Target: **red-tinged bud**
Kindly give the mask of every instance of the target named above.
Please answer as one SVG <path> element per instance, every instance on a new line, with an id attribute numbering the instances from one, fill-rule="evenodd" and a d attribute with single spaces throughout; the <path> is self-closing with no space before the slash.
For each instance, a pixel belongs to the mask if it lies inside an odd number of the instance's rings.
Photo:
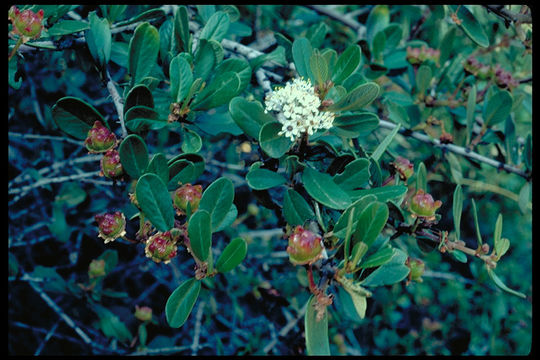
<path id="1" fill-rule="evenodd" d="M 511 91 L 515 87 L 519 86 L 519 82 L 515 79 L 513 77 L 510 72 L 506 71 L 505 70 L 501 68 L 499 64 L 497 64 L 494 70 L 494 78 L 497 85 L 498 86 L 504 89 L 506 88 Z"/>
<path id="2" fill-rule="evenodd" d="M 396 170 L 399 174 L 401 180 L 403 181 L 407 181 L 414 173 L 414 165 L 407 159 L 400 156 L 398 156 L 392 164 L 391 162 L 392 165 Z"/>
<path id="3" fill-rule="evenodd" d="M 426 193 L 420 188 L 412 198 L 410 206 L 410 210 L 415 214 L 420 217 L 428 218 L 432 218 L 435 214 L 436 211 L 443 203 L 439 200 L 434 201 L 431 195 Z"/>
<path id="4" fill-rule="evenodd" d="M 121 177 L 124 173 L 122 165 L 120 161 L 120 155 L 115 149 L 111 149 L 106 152 L 101 160 L 101 172 L 104 176 L 115 180 Z"/>
<path id="5" fill-rule="evenodd" d="M 88 272 L 89 278 L 93 279 L 94 278 L 102 277 L 106 275 L 105 268 L 105 260 L 103 259 L 93 259 L 89 265 Z"/>
<path id="6" fill-rule="evenodd" d="M 145 248 L 145 252 L 146 256 L 150 258 L 154 261 L 158 263 L 162 261 L 166 264 L 170 262 L 170 260 L 176 256 L 177 252 L 177 244 L 178 237 L 173 237 L 170 231 L 165 232 L 159 232 L 151 237 L 147 240 Z"/>
<path id="7" fill-rule="evenodd" d="M 126 220 L 124 214 L 119 211 L 115 211 L 117 212 L 97 215 L 95 216 L 95 220 L 98 224 L 99 228 L 99 237 L 103 238 L 105 243 L 111 242 L 120 237 L 124 236 L 126 233 L 125 228 L 126 224 Z"/>
<path id="8" fill-rule="evenodd" d="M 414 259 L 408 258 L 406 264 L 409 267 L 410 271 L 408 279 L 408 282 L 413 281 L 421 282 L 424 280 L 420 277 L 424 274 L 425 266 L 424 262 L 418 259 Z"/>
<path id="9" fill-rule="evenodd" d="M 95 121 L 94 125 L 88 132 L 87 138 L 85 139 L 84 143 L 86 147 L 90 153 L 101 153 L 113 148 L 116 145 L 117 141 L 116 135 L 112 132 L 99 121 Z"/>
<path id="10" fill-rule="evenodd" d="M 453 143 L 453 137 L 450 133 L 446 132 L 444 132 L 440 135 L 439 139 L 442 144 L 446 144 Z"/>
<path id="11" fill-rule="evenodd" d="M 44 13 L 42 9 L 35 13 L 30 10 L 25 10 L 21 12 L 16 6 L 12 6 L 8 13 L 8 19 L 12 21 L 13 27 L 13 33 L 29 39 L 35 39 L 39 38 L 44 27 L 42 23 L 44 17 Z"/>
<path id="12" fill-rule="evenodd" d="M 135 312 L 134 316 L 139 320 L 145 322 L 150 321 L 152 318 L 152 309 L 149 307 L 145 306 L 139 307 L 137 304 L 135 307 Z"/>
<path id="13" fill-rule="evenodd" d="M 192 213 L 197 210 L 202 196 L 202 185 L 192 185 L 189 183 L 187 183 L 178 188 L 175 192 L 173 198 L 173 203 L 179 215 L 182 215 L 186 213 L 189 203 Z"/>
<path id="14" fill-rule="evenodd" d="M 321 236 L 303 228 L 302 226 L 297 226 L 289 237 L 289 241 L 287 251 L 289 254 L 289 259 L 293 264 L 298 265 L 312 264 L 313 263 L 322 257 L 323 248 Z"/>

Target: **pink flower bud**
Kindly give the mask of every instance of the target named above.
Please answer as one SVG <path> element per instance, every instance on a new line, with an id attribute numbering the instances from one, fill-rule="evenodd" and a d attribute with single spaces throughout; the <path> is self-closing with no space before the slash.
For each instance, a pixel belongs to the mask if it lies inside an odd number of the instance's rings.
<path id="1" fill-rule="evenodd" d="M 400 156 L 398 156 L 393 163 L 391 163 L 396 170 L 399 174 L 401 180 L 406 181 L 414 174 L 414 165 L 407 159 Z"/>
<path id="2" fill-rule="evenodd" d="M 42 9 L 35 13 L 30 10 L 25 10 L 21 12 L 16 6 L 12 6 L 8 13 L 8 17 L 11 21 L 13 25 L 13 33 L 30 39 L 35 39 L 39 38 L 44 27 L 42 23 L 44 17 L 44 13 Z"/>
<path id="3" fill-rule="evenodd" d="M 418 216 L 421 217 L 429 218 L 433 217 L 436 211 L 442 204 L 441 200 L 434 201 L 431 195 L 426 193 L 420 188 L 412 198 L 410 206 L 410 210 Z"/>
<path id="4" fill-rule="evenodd" d="M 187 183 L 178 188 L 175 192 L 173 198 L 173 203 L 179 215 L 185 214 L 187 210 L 189 203 L 192 213 L 197 210 L 202 196 L 202 185 L 192 185 L 189 183 Z"/>
<path id="5" fill-rule="evenodd" d="M 120 161 L 120 156 L 117 150 L 111 149 L 106 152 L 101 160 L 101 173 L 106 177 L 113 179 L 118 179 L 123 175 L 124 171 L 122 165 Z"/>
<path id="6" fill-rule="evenodd" d="M 166 264 L 170 262 L 170 260 L 176 256 L 177 252 L 177 245 L 176 245 L 178 237 L 173 237 L 170 231 L 165 232 L 159 232 L 152 236 L 146 241 L 145 252 L 146 256 L 150 258 L 154 261 L 158 263 L 162 261 Z"/>
<path id="7" fill-rule="evenodd" d="M 95 121 L 94 125 L 88 132 L 87 138 L 85 139 L 84 143 L 86 147 L 90 153 L 100 153 L 105 152 L 115 146 L 117 140 L 115 134 L 112 132 L 99 121 Z"/>
<path id="8" fill-rule="evenodd" d="M 149 307 L 145 306 L 139 307 L 137 304 L 135 307 L 135 313 L 134 315 L 138 320 L 143 321 L 150 321 L 152 318 L 152 309 Z"/>
<path id="9" fill-rule="evenodd" d="M 126 220 L 124 214 L 119 211 L 115 211 L 117 212 L 97 215 L 95 216 L 95 220 L 98 224 L 99 228 L 99 232 L 98 236 L 104 239 L 105 243 L 113 241 L 119 237 L 123 236 L 127 233 L 125 232 Z"/>
<path id="10" fill-rule="evenodd" d="M 94 278 L 101 277 L 106 275 L 105 268 L 105 260 L 103 259 L 93 259 L 89 265 L 88 272 L 89 278 Z"/>
<path id="11" fill-rule="evenodd" d="M 289 237 L 287 251 L 289 254 L 289 259 L 293 264 L 298 265 L 311 264 L 321 258 L 323 249 L 322 240 L 321 236 L 303 228 L 302 226 L 297 226 Z"/>

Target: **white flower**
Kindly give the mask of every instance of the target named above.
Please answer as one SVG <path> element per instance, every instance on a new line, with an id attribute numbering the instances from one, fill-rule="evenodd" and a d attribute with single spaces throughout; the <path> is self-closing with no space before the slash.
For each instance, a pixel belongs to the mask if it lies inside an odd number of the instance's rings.
<path id="1" fill-rule="evenodd" d="M 311 135 L 316 131 L 320 129 L 327 129 L 331 128 L 335 115 L 330 112 L 318 111 L 322 101 L 315 95 L 314 89 L 309 80 L 305 81 L 298 78 L 288 82 L 285 86 L 267 95 L 265 102 L 265 113 L 272 111 L 277 113 L 277 119 L 282 125 L 282 129 L 278 135 L 284 135 L 289 138 L 294 142 L 305 133 Z"/>

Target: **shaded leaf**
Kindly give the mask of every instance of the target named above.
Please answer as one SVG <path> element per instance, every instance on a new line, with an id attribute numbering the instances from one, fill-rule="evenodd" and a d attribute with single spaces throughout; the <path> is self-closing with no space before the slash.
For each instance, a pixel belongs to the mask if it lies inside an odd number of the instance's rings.
<path id="1" fill-rule="evenodd" d="M 169 325 L 174 328 L 179 328 L 184 324 L 192 310 L 200 292 L 201 282 L 193 278 L 184 282 L 177 287 L 169 297 L 166 304 L 165 309 L 166 318 Z"/>
<path id="2" fill-rule="evenodd" d="M 164 232 L 170 230 L 174 224 L 174 211 L 171 197 L 164 182 L 155 174 L 151 173 L 145 174 L 138 180 L 135 191 L 137 200 L 142 211 L 150 222 L 160 231 Z"/>

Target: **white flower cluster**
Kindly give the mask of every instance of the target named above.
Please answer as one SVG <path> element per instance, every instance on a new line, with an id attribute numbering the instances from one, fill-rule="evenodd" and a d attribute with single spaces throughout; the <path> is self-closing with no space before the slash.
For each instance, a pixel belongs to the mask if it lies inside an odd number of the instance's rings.
<path id="1" fill-rule="evenodd" d="M 315 95 L 315 91 L 309 80 L 305 80 L 298 78 L 289 82 L 282 88 L 267 95 L 265 102 L 265 114 L 269 111 L 273 111 L 277 112 L 277 120 L 283 125 L 279 135 L 284 135 L 290 138 L 293 142 L 299 138 L 305 133 L 311 135 L 316 131 L 320 129 L 329 129 L 332 125 L 335 115 L 330 112 L 318 111 L 321 104 L 320 99 Z"/>

